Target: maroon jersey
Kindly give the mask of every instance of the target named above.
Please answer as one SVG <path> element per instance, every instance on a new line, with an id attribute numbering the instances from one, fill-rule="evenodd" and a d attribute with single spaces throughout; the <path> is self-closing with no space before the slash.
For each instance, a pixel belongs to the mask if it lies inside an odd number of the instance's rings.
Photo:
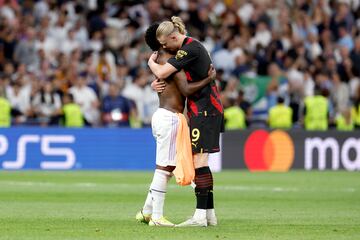
<path id="1" fill-rule="evenodd" d="M 210 56 L 207 51 L 202 44 L 198 41 L 192 38 L 187 37 L 184 41 L 182 47 L 177 51 L 176 55 L 167 61 L 172 65 L 178 70 L 184 69 L 188 81 L 200 81 L 208 76 L 208 72 L 211 62 Z M 223 115 L 223 108 L 215 82 L 212 82 L 203 88 L 187 98 L 187 103 L 188 113 L 189 117 L 192 117 L 202 115 Z"/>

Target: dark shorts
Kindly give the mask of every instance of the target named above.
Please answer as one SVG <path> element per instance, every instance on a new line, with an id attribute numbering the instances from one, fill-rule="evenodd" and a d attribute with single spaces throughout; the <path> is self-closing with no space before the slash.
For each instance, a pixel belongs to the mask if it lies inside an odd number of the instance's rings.
<path id="1" fill-rule="evenodd" d="M 220 150 L 219 142 L 220 138 L 220 132 L 224 132 L 224 120 L 223 115 L 215 115 L 211 116 L 198 116 L 190 118 L 190 134 L 192 146 L 192 153 L 210 153 L 219 152 Z"/>

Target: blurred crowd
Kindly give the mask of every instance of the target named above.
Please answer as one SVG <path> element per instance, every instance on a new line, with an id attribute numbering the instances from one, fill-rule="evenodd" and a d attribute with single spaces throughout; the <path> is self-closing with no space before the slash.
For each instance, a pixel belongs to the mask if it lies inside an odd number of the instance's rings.
<path id="1" fill-rule="evenodd" d="M 120 126 L 145 127 L 151 125 L 151 116 L 158 106 L 157 94 L 149 85 L 155 79 L 146 65 L 151 52 L 144 42 L 144 32 L 152 22 L 161 21 L 175 15 L 183 19 L 190 35 L 202 42 L 211 55 L 217 72 L 217 80 L 225 108 L 238 107 L 243 115 L 240 128 L 261 123 L 265 125 L 270 118 L 259 118 L 253 108 L 252 92 L 246 91 L 240 80 L 243 76 L 251 77 L 266 76 L 272 78 L 266 88 L 266 116 L 274 106 L 281 104 L 291 107 L 291 126 L 302 126 L 309 110 L 305 103 L 307 98 L 319 93 L 328 100 L 327 115 L 329 126 L 336 124 L 337 116 L 342 116 L 349 122 L 360 125 L 360 0 L 158 0 L 137 1 L 125 0 L 120 1 L 74 0 L 0 0 L 0 97 L 8 102 L 11 110 L 11 125 L 67 125 L 63 115 L 72 116 L 71 111 L 64 111 L 64 105 L 71 104 L 78 106 L 86 126 Z"/>

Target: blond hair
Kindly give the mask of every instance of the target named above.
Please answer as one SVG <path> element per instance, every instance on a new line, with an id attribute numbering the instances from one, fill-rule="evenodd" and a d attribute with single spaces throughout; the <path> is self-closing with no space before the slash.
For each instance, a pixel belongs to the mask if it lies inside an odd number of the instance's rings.
<path id="1" fill-rule="evenodd" d="M 185 28 L 185 25 L 180 17 L 174 16 L 172 18 L 171 16 L 171 21 L 165 21 L 160 24 L 157 29 L 156 33 L 156 37 L 158 38 L 162 36 L 167 36 L 172 33 L 176 31 L 180 33 L 181 34 L 185 35 L 187 32 Z"/>

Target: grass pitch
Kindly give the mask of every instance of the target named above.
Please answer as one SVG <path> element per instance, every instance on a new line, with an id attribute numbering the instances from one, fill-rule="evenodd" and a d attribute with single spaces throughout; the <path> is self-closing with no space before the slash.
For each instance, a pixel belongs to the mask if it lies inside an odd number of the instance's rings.
<path id="1" fill-rule="evenodd" d="M 196 228 L 153 228 L 135 221 L 134 216 L 142 206 L 146 196 L 148 187 L 152 179 L 152 172 L 41 172 L 23 171 L 21 172 L 0 172 L 0 239 L 38 240 L 49 239 L 160 239 L 264 239 L 360 239 L 360 176 L 358 172 L 314 172 L 294 171 L 287 173 L 251 173 L 243 171 L 226 171 L 214 174 L 215 184 L 215 202 L 219 223 L 218 227 Z M 191 187 L 179 187 L 171 180 L 165 205 L 165 214 L 169 219 L 177 224 L 193 214 L 195 203 L 194 193 Z"/>

